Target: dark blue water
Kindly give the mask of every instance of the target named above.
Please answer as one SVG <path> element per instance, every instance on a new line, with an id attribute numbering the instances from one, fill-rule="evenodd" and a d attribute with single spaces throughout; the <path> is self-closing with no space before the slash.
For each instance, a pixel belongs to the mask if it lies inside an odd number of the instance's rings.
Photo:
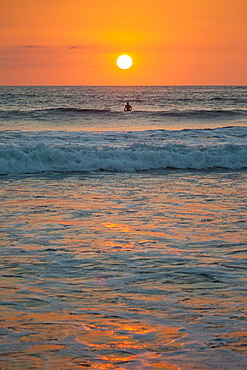
<path id="1" fill-rule="evenodd" d="M 26 123 L 28 127 L 41 129 L 48 128 L 58 129 L 60 124 L 67 129 L 89 129 L 93 128 L 99 130 L 105 129 L 109 130 L 128 129 L 138 130 L 144 128 L 159 128 L 163 129 L 172 128 L 180 129 L 193 127 L 202 128 L 209 127 L 213 128 L 234 125 L 246 126 L 247 114 L 247 88 L 231 86 L 227 87 L 159 87 L 153 87 L 0 87 L 0 123 L 3 129 L 14 128 L 24 128 Z M 124 114 L 123 109 L 127 100 L 131 103 L 133 110 Z"/>
<path id="2" fill-rule="evenodd" d="M 233 370 L 245 370 L 247 361 L 246 303 L 247 279 L 246 271 L 247 261 L 247 150 L 246 87 L 1 87 L 0 114 L 0 234 L 0 368 L 4 370 L 44 369 L 61 370 L 89 368 L 94 369 Z M 128 99 L 134 111 L 125 113 L 123 109 Z"/>

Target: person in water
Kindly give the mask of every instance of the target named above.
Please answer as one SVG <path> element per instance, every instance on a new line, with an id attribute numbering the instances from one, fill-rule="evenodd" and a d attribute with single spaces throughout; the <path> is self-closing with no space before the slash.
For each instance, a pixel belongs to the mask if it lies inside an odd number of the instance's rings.
<path id="1" fill-rule="evenodd" d="M 130 105 L 128 101 L 125 107 L 124 106 L 124 111 L 131 111 L 132 109 L 131 105 Z"/>

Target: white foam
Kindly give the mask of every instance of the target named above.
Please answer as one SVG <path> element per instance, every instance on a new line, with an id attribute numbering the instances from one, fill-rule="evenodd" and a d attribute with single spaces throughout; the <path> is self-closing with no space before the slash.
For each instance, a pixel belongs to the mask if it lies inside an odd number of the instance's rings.
<path id="1" fill-rule="evenodd" d="M 137 171 L 160 170 L 169 168 L 180 169 L 210 169 L 214 168 L 233 169 L 241 169 L 247 167 L 247 145 L 238 145 L 230 144 L 215 146 L 193 146 L 173 144 L 169 144 L 161 146 L 151 146 L 143 144 L 132 144 L 126 147 L 111 147 L 107 146 L 97 147 L 75 145 L 75 146 L 39 144 L 33 147 L 27 146 L 21 146 L 17 147 L 10 145 L 1 148 L 0 155 L 0 174 L 20 174 L 29 173 L 85 171 L 83 172 L 100 171 L 133 172 Z"/>

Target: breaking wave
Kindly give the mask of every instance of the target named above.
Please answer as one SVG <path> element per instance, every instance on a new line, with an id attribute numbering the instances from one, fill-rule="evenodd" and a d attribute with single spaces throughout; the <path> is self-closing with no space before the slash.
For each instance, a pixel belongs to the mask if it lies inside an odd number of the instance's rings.
<path id="1" fill-rule="evenodd" d="M 173 144 L 169 143 L 162 146 L 150 145 L 138 143 L 131 144 L 123 147 L 116 147 L 106 146 L 96 147 L 81 145 L 47 145 L 42 143 L 33 146 L 23 145 L 5 145 L 0 148 L 0 171 L 1 175 L 14 174 L 31 174 L 49 172 L 90 172 L 97 171 L 126 172 L 145 171 L 170 169 L 193 169 L 198 170 L 222 168 L 223 169 L 242 169 L 247 168 L 247 145 L 231 144 L 212 146 L 193 146 L 181 144 Z"/>

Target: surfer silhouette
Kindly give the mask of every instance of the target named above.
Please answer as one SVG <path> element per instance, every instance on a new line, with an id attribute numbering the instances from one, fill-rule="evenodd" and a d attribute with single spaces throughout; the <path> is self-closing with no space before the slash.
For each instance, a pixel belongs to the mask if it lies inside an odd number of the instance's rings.
<path id="1" fill-rule="evenodd" d="M 127 103 L 124 108 L 124 111 L 131 111 L 132 109 L 132 108 L 128 101 L 127 102 Z"/>

